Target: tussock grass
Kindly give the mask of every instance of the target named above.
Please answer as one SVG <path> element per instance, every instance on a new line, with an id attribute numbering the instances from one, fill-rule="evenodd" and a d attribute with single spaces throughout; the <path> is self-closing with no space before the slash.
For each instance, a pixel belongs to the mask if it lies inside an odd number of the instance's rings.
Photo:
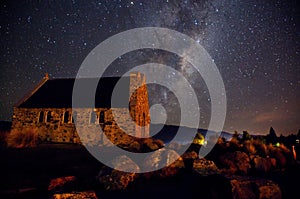
<path id="1" fill-rule="evenodd" d="M 16 129 L 12 130 L 7 136 L 6 138 L 7 146 L 13 148 L 25 148 L 36 147 L 38 142 L 38 133 L 37 129 L 33 128 L 34 129 L 30 128 L 26 129 L 18 130 Z"/>

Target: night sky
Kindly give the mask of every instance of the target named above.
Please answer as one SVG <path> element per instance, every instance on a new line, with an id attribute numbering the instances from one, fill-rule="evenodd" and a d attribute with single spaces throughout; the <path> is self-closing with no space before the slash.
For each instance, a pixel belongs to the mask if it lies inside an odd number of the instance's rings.
<path id="1" fill-rule="evenodd" d="M 227 100 L 227 115 L 224 130 L 229 132 L 247 130 L 251 133 L 266 134 L 272 125 L 278 135 L 283 134 L 297 133 L 300 128 L 300 103 L 299 28 L 299 10 L 297 11 L 296 0 L 282 0 L 278 1 L 260 0 L 230 0 L 226 1 L 222 0 L 148 1 L 123 1 L 119 0 L 103 1 L 74 1 L 9 1 L 1 3 L 0 22 L 1 50 L 0 64 L 1 68 L 0 79 L 0 120 L 11 120 L 13 105 L 40 81 L 46 72 L 53 78 L 64 77 L 75 77 L 81 64 L 90 51 L 107 38 L 115 34 L 132 28 L 156 26 L 173 29 L 190 36 L 202 45 L 210 54 L 221 73 L 226 90 Z M 172 59 L 174 68 L 183 72 L 195 88 L 199 90 L 201 81 L 190 74 L 194 71 L 167 53 L 156 51 L 151 52 L 139 51 L 134 54 L 121 56 L 116 62 L 118 67 L 113 68 L 106 74 L 111 75 L 121 75 L 132 66 L 150 60 L 172 65 Z M 204 118 L 200 123 L 201 127 L 206 127 L 207 123 Z M 209 97 L 204 98 L 209 101 Z"/>

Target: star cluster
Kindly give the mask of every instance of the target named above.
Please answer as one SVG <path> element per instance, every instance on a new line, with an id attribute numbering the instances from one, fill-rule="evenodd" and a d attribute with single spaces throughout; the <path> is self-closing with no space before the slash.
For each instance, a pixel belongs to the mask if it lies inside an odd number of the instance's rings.
<path id="1" fill-rule="evenodd" d="M 0 120 L 11 120 L 12 109 L 14 104 L 40 81 L 46 72 L 52 77 L 75 77 L 82 62 L 89 52 L 106 38 L 118 33 L 132 28 L 153 26 L 170 28 L 186 34 L 194 39 L 208 51 L 219 69 L 224 81 L 228 103 L 228 110 L 224 130 L 231 132 L 235 130 L 247 130 L 253 133 L 266 133 L 271 125 L 279 133 L 285 134 L 297 132 L 299 128 L 300 114 L 300 103 L 299 28 L 299 15 L 296 11 L 296 1 L 288 0 L 269 1 L 253 0 L 249 1 L 195 0 L 174 1 L 168 0 L 147 1 L 143 0 L 139 1 L 135 0 L 79 1 L 55 1 L 27 2 L 9 1 L 1 4 L 0 31 L 1 40 L 0 111 Z M 120 75 L 124 69 L 128 70 L 130 65 L 141 63 L 135 60 L 164 60 L 160 62 L 177 63 L 176 69 L 186 73 L 186 77 L 191 81 L 194 87 L 198 88 L 201 81 L 193 76 L 193 70 L 183 61 L 155 51 L 153 56 L 149 58 L 149 54 L 139 51 L 129 56 L 121 56 L 118 61 L 123 68 L 114 68 L 109 75 Z M 203 126 L 207 125 L 207 121 L 203 120 Z"/>

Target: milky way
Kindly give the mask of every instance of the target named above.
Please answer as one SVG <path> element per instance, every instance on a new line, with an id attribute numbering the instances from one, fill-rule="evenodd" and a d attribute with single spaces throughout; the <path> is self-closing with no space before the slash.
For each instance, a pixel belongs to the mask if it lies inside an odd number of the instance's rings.
<path id="1" fill-rule="evenodd" d="M 228 103 L 228 110 L 224 130 L 232 132 L 246 130 L 252 133 L 266 133 L 272 125 L 278 134 L 296 133 L 300 127 L 300 102 L 299 29 L 299 15 L 296 11 L 296 1 L 276 1 L 258 0 L 242 1 L 232 0 L 224 1 L 220 0 L 206 1 L 173 1 L 169 0 L 157 1 L 74 1 L 24 2 L 11 1 L 1 4 L 0 25 L 1 45 L 0 62 L 1 68 L 0 83 L 0 120 L 10 120 L 14 104 L 40 81 L 47 71 L 52 78 L 63 77 L 75 77 L 82 62 L 89 52 L 105 39 L 115 34 L 132 28 L 153 26 L 170 28 L 183 33 L 193 38 L 207 50 L 219 69 L 225 84 Z M 148 61 L 166 63 L 183 73 L 199 93 L 202 105 L 210 101 L 199 76 L 195 75 L 192 67 L 182 59 L 164 52 L 154 51 L 149 52 L 139 51 L 119 57 L 116 64 L 107 75 L 121 75 L 135 65 Z M 207 126 L 207 120 L 203 117 L 199 125 Z M 161 102 L 166 96 L 162 93 Z"/>

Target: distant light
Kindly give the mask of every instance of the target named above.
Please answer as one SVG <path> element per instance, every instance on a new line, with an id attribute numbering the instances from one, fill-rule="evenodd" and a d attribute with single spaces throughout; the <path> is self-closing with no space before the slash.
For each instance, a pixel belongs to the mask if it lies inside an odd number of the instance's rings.
<path id="1" fill-rule="evenodd" d="M 278 141 L 275 146 L 278 147 L 280 147 L 280 143 Z"/>

